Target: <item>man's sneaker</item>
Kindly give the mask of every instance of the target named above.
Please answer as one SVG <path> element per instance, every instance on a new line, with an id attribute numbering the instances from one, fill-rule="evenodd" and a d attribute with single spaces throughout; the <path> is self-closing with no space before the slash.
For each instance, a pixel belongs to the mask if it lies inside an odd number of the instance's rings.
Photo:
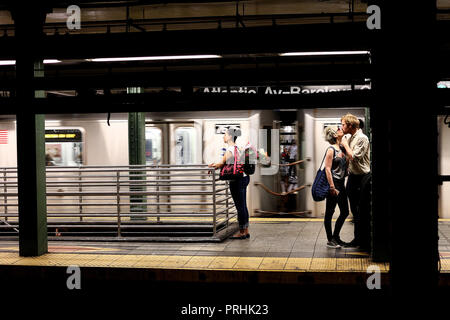
<path id="1" fill-rule="evenodd" d="M 341 240 L 340 237 L 335 238 L 337 237 L 334 238 L 334 239 L 336 243 L 340 245 L 341 247 L 345 247 L 347 244 L 347 243 Z"/>
<path id="2" fill-rule="evenodd" d="M 345 247 L 350 248 L 357 248 L 359 245 L 357 241 L 353 240 L 350 242 L 345 244 Z"/>
<path id="3" fill-rule="evenodd" d="M 342 247 L 337 243 L 335 239 L 331 239 L 333 240 L 327 242 L 327 246 L 328 248 L 332 248 L 337 249 Z"/>

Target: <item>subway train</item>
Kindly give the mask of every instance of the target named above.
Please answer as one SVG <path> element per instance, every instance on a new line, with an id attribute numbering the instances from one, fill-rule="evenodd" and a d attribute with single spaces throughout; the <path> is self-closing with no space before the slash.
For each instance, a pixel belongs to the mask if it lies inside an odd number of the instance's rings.
<path id="1" fill-rule="evenodd" d="M 225 129 L 231 126 L 240 127 L 242 134 L 235 143 L 241 147 L 249 143 L 259 150 L 265 151 L 271 160 L 270 167 L 259 164 L 248 188 L 248 207 L 251 216 L 261 216 L 284 215 L 306 217 L 322 217 L 325 211 L 325 202 L 313 202 L 310 185 L 320 164 L 327 145 L 322 133 L 326 126 L 339 124 L 341 116 L 350 112 L 366 122 L 364 130 L 370 139 L 370 121 L 367 110 L 363 108 L 344 109 L 329 109 L 243 110 L 180 112 L 146 112 L 145 149 L 146 165 L 177 164 L 175 165 L 206 164 L 218 161 L 223 153 L 223 134 Z M 128 165 L 128 115 L 124 113 L 112 114 L 108 122 L 106 114 L 73 114 L 47 115 L 45 123 L 45 137 L 46 160 L 48 166 L 113 166 Z M 17 162 L 15 133 L 16 127 L 14 116 L 1 116 L 0 121 L 0 167 L 15 167 Z M 445 152 L 444 146 L 450 143 L 450 131 L 446 126 L 440 125 L 440 142 L 443 156 L 448 156 Z M 450 204 L 447 197 L 441 195 L 439 205 L 441 218 L 448 218 Z M 441 185 L 441 194 L 449 193 L 448 187 Z M 300 160 L 306 161 L 291 166 L 278 164 L 289 164 Z"/>

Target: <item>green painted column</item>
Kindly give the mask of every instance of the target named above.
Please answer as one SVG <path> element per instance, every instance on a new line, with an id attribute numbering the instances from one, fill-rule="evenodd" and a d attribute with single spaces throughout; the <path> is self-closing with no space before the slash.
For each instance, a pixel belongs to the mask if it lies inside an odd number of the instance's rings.
<path id="1" fill-rule="evenodd" d="M 46 191 L 45 150 L 45 115 L 41 114 L 35 114 L 29 111 L 21 111 L 17 116 L 17 140 L 18 174 L 19 220 L 19 252 L 20 256 L 38 256 L 47 253 L 48 249 L 47 228 Z M 34 73 L 34 77 L 43 77 L 43 61 L 34 62 Z M 29 103 L 33 101 L 26 98 L 26 92 L 17 91 L 25 95 L 17 98 L 22 103 Z M 40 98 L 45 97 L 44 91 L 35 91 L 34 98 Z M 19 69 L 27 67 L 18 62 L 19 73 L 23 72 Z"/>
<path id="2" fill-rule="evenodd" d="M 128 135 L 129 147 L 129 165 L 145 165 L 145 113 L 143 112 L 128 113 L 128 129 L 129 137 Z"/>
<path id="3" fill-rule="evenodd" d="M 39 60 L 34 63 L 34 77 L 37 78 L 42 78 L 45 76 L 44 69 L 44 64 L 43 60 Z M 35 95 L 34 93 L 35 98 L 44 98 L 46 97 L 45 92 L 44 90 L 35 90 Z"/>
<path id="4" fill-rule="evenodd" d="M 145 112 L 133 112 L 128 114 L 128 134 L 129 156 L 129 165 L 146 165 L 145 150 Z M 141 203 L 146 202 L 146 195 L 132 195 L 130 198 L 130 213 L 141 213 L 147 211 L 147 206 Z M 139 185 L 141 180 L 143 184 L 145 180 L 145 171 L 130 171 L 130 179 L 134 182 L 130 187 L 130 191 L 142 192 L 146 190 L 145 186 Z M 140 93 L 144 90 L 138 87 L 136 88 L 127 88 L 127 93 Z M 146 217 L 132 217 L 131 220 L 146 220 Z"/>
<path id="5" fill-rule="evenodd" d="M 45 115 L 35 113 L 34 106 L 35 99 L 46 96 L 43 91 L 35 91 L 34 78 L 44 76 L 42 57 L 38 56 L 39 50 L 16 50 L 15 61 L 16 83 L 15 94 L 17 107 L 16 120 L 17 155 L 18 208 L 19 224 L 19 256 L 38 256 L 48 252 L 46 201 L 45 141 Z M 49 9 L 33 4 L 26 10 L 19 4 L 11 4 L 9 9 L 15 25 L 15 38 L 17 48 L 36 48 L 42 45 L 43 36 L 42 27 Z"/>
<path id="6" fill-rule="evenodd" d="M 17 138 L 18 160 L 19 208 L 19 252 L 20 256 L 38 256 L 48 252 L 47 229 L 46 191 L 45 152 L 45 115 L 38 115 L 22 113 L 17 115 Z"/>

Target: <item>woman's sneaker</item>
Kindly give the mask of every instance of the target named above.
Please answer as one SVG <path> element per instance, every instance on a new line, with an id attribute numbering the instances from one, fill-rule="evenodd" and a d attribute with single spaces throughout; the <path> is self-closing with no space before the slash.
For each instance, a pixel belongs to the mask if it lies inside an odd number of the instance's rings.
<path id="1" fill-rule="evenodd" d="M 328 248 L 332 248 L 337 249 L 342 247 L 337 243 L 335 239 L 331 239 L 333 240 L 327 242 L 327 246 Z"/>

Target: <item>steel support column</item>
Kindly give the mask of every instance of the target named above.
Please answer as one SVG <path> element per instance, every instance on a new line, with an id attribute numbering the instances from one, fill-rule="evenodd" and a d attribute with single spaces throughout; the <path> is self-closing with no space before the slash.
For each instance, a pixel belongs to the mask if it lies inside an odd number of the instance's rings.
<path id="1" fill-rule="evenodd" d="M 16 70 L 17 86 L 15 91 L 17 107 L 17 154 L 18 176 L 19 230 L 19 255 L 24 256 L 40 256 L 48 251 L 47 234 L 45 158 L 45 116 L 35 114 L 33 108 L 35 93 L 33 85 L 33 80 L 36 75 L 35 71 L 36 61 L 40 60 L 33 50 L 23 49 L 36 47 L 42 34 L 42 26 L 45 19 L 45 11 L 29 9 L 23 10 L 16 8 L 12 10 L 12 15 L 15 22 L 15 31 L 18 48 L 16 58 Z"/>
<path id="2" fill-rule="evenodd" d="M 373 182 L 374 228 L 389 236 L 390 248 L 390 273 L 393 296 L 412 299 L 419 298 L 425 291 L 428 297 L 437 288 L 438 256 L 437 161 L 437 122 L 433 99 L 436 89 L 435 68 L 434 64 L 436 53 L 433 38 L 435 22 L 436 3 L 432 1 L 424 1 L 408 5 L 403 2 L 385 1 L 375 1 L 381 8 L 381 30 L 374 30 L 376 40 L 373 52 L 373 62 L 376 70 L 373 78 L 376 97 L 376 109 L 370 114 L 373 126 Z M 386 254 L 385 242 L 381 240 L 379 253 Z"/>
<path id="3" fill-rule="evenodd" d="M 128 114 L 128 127 L 129 159 L 129 165 L 146 165 L 145 150 L 145 112 L 133 112 Z M 139 203 L 145 202 L 145 197 L 141 195 L 130 196 L 130 203 L 137 203 L 129 206 L 132 213 L 145 212 L 146 210 L 145 205 L 139 205 Z M 141 171 L 130 172 L 130 180 L 134 180 L 137 181 L 146 179 L 142 175 L 146 173 Z M 130 191 L 144 191 L 145 187 L 137 186 L 130 187 Z M 127 91 L 133 93 L 139 93 L 141 88 L 128 88 Z M 146 220 L 146 217 L 132 217 L 131 220 Z"/>

